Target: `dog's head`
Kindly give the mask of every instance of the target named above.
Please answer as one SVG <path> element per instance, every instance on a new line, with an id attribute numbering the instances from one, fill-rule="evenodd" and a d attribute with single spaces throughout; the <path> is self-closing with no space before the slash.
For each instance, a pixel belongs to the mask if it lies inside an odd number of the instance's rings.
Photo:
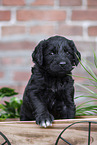
<path id="1" fill-rule="evenodd" d="M 69 40 L 64 37 L 58 36 L 53 36 L 55 37 L 50 37 L 49 39 L 42 41 L 37 45 L 32 55 L 33 59 L 33 60 L 38 66 L 42 68 L 46 71 L 52 75 L 60 75 L 60 76 L 70 73 L 73 68 L 78 65 L 79 61 L 79 59 L 81 59 L 80 51 L 79 53 L 74 43 L 72 40 Z"/>

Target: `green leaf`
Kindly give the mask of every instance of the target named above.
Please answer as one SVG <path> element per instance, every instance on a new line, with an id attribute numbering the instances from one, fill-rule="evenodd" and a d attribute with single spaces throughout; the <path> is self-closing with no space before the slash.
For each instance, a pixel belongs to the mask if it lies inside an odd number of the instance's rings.
<path id="1" fill-rule="evenodd" d="M 84 77 L 80 76 L 72 75 L 73 77 L 82 78 L 92 81 L 96 82 L 95 81 L 95 80 L 88 77 Z"/>
<path id="2" fill-rule="evenodd" d="M 0 104 L 0 109 L 4 110 L 5 108 L 3 104 Z"/>
<path id="3" fill-rule="evenodd" d="M 97 95 L 94 91 L 81 84 L 77 83 L 76 84 L 76 85 L 81 87 L 88 91 L 88 93 L 90 93 L 96 95 Z"/>
<path id="4" fill-rule="evenodd" d="M 19 94 L 13 90 L 15 89 L 8 88 L 6 87 L 2 88 L 0 90 L 0 97 L 5 97 L 6 96 L 8 97 Z"/>
<path id="5" fill-rule="evenodd" d="M 95 115 L 93 114 L 97 113 L 97 105 L 89 105 L 84 107 L 83 107 L 77 110 L 76 111 L 76 115 Z"/>
<path id="6" fill-rule="evenodd" d="M 15 118 L 20 117 L 20 108 L 23 101 L 16 97 L 12 97 L 9 101 L 4 101 L 4 104 L 0 104 L 0 120 L 4 120 L 6 118 Z M 2 98 L 6 96 L 9 97 L 19 94 L 13 90 L 15 89 L 8 88 L 6 87 L 2 88 L 0 90 L 0 98 Z"/>
<path id="7" fill-rule="evenodd" d="M 94 95 L 95 96 L 91 95 L 92 96 L 88 95 L 82 95 L 75 97 L 75 99 L 84 98 L 88 98 L 97 99 L 97 97 Z"/>
<path id="8" fill-rule="evenodd" d="M 89 71 L 89 74 L 93 77 L 95 81 L 97 81 L 97 77 L 91 68 L 88 64 L 85 64 Z"/>
<path id="9" fill-rule="evenodd" d="M 5 114 L 1 114 L 0 117 L 0 121 L 2 121 L 6 119 L 7 117 L 7 115 Z"/>
<path id="10" fill-rule="evenodd" d="M 80 63 L 84 69 L 92 78 L 97 81 L 97 78 L 92 70 L 88 64 L 85 65 L 88 67 L 89 71 L 87 70 L 87 68 L 82 64 L 81 60 Z M 83 60 L 84 61 L 84 59 Z M 89 72 L 89 71 L 91 71 Z"/>
<path id="11" fill-rule="evenodd" d="M 92 105 L 87 103 L 91 102 L 92 101 L 88 101 L 86 102 L 85 102 L 81 104 L 76 107 L 77 111 L 81 110 L 80 109 L 88 106 L 88 107 Z"/>
<path id="12" fill-rule="evenodd" d="M 74 76 L 75 77 L 83 78 L 91 81 L 90 84 L 82 84 L 84 85 L 77 83 L 76 84 L 80 87 L 81 87 L 85 89 L 85 95 L 81 95 L 77 97 L 75 97 L 76 100 L 80 98 L 86 98 L 84 99 L 89 98 L 93 100 L 86 101 L 82 103 L 79 105 L 77 105 L 76 110 L 76 115 L 92 115 L 97 114 L 97 105 L 93 105 L 96 101 L 97 103 L 97 94 L 94 89 L 97 89 L 97 75 L 95 74 L 90 66 L 90 64 L 93 68 L 94 67 L 96 66 L 97 69 L 97 59 L 95 52 L 94 53 L 94 61 L 95 65 L 88 61 L 83 59 L 84 65 L 83 64 L 79 59 L 81 66 L 82 64 L 83 69 L 90 75 L 90 77 Z M 93 89 L 91 89 L 88 87 L 93 87 Z M 86 94 L 87 92 L 87 96 Z"/>
<path id="13" fill-rule="evenodd" d="M 5 105 L 5 106 L 9 106 L 10 103 L 8 101 L 4 101 Z"/>
<path id="14" fill-rule="evenodd" d="M 85 65 L 88 67 L 89 71 L 87 69 L 83 64 L 77 55 L 77 57 L 80 63 L 84 69 L 91 77 L 94 78 L 94 80 L 96 80 L 97 81 L 97 78 L 92 70 L 88 64 Z M 84 62 L 86 61 L 83 59 Z M 90 71 L 90 72 L 89 72 Z"/>
<path id="15" fill-rule="evenodd" d="M 94 54 L 94 63 L 97 69 L 97 58 L 95 52 L 93 50 Z"/>
<path id="16" fill-rule="evenodd" d="M 94 84 L 82 84 L 85 86 L 89 87 L 90 86 L 95 88 L 96 90 L 97 86 L 96 84 L 92 85 Z"/>

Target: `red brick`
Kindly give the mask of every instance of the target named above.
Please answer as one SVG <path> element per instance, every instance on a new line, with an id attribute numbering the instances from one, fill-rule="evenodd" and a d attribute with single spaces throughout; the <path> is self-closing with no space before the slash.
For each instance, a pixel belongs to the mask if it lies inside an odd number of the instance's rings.
<path id="1" fill-rule="evenodd" d="M 90 9 L 92 10 L 74 10 L 72 13 L 72 20 L 97 20 L 97 10 Z"/>
<path id="2" fill-rule="evenodd" d="M 5 57 L 0 59 L 0 64 L 3 65 L 20 65 L 24 63 L 24 59 L 20 57 L 15 57 L 17 58 L 13 57 Z"/>
<path id="3" fill-rule="evenodd" d="M 88 28 L 88 32 L 89 36 L 97 36 L 97 26 L 92 26 Z"/>
<path id="4" fill-rule="evenodd" d="M 25 0 L 3 0 L 3 5 L 12 6 L 21 6 L 25 5 Z"/>
<path id="5" fill-rule="evenodd" d="M 32 26 L 30 29 L 30 33 L 33 34 L 42 34 L 53 35 L 54 33 L 54 26 L 48 25 L 34 25 L 36 26 Z"/>
<path id="6" fill-rule="evenodd" d="M 60 0 L 59 4 L 61 5 L 59 6 L 78 6 L 82 5 L 82 0 Z"/>
<path id="7" fill-rule="evenodd" d="M 30 77 L 31 73 L 30 75 L 30 72 L 26 72 L 22 71 L 24 72 L 14 72 L 14 78 L 12 78 L 16 81 L 28 81 Z"/>
<path id="8" fill-rule="evenodd" d="M 10 11 L 4 10 L 6 11 L 1 10 L 3 11 L 0 11 L 0 21 L 9 21 L 11 17 L 11 15 Z"/>
<path id="9" fill-rule="evenodd" d="M 4 76 L 4 72 L 0 71 L 0 78 L 3 78 Z"/>
<path id="10" fill-rule="evenodd" d="M 34 42 L 24 41 L 22 42 L 0 42 L 0 50 L 6 51 L 7 50 L 32 50 L 35 46 L 36 44 Z"/>
<path id="11" fill-rule="evenodd" d="M 40 20 L 55 21 L 62 21 L 66 19 L 66 12 L 63 10 L 18 10 L 17 13 L 17 20 L 22 21 L 36 20 Z"/>
<path id="12" fill-rule="evenodd" d="M 91 7 L 97 7 L 97 0 L 88 0 L 88 6 Z"/>
<path id="13" fill-rule="evenodd" d="M 0 0 L 0 5 L 2 5 L 2 0 Z"/>
<path id="14" fill-rule="evenodd" d="M 59 24 L 59 28 L 58 33 L 61 35 L 70 35 L 68 36 L 75 35 L 82 35 L 82 27 L 80 26 L 73 26 L 61 24 L 60 26 Z"/>
<path id="15" fill-rule="evenodd" d="M 92 49 L 91 48 L 95 49 L 96 47 L 96 42 L 86 41 L 76 41 L 75 44 L 77 48 L 81 53 L 86 54 L 87 54 L 87 52 L 91 54 L 92 54 Z"/>
<path id="16" fill-rule="evenodd" d="M 25 26 L 3 26 L 2 29 L 2 35 L 5 36 L 10 35 L 23 34 L 25 33 Z"/>
<path id="17" fill-rule="evenodd" d="M 27 84 L 19 84 L 21 85 L 14 86 L 15 91 L 19 93 L 19 98 L 21 93 L 22 96 L 23 95 L 26 85 Z M 11 88 L 12 88 L 12 87 L 11 86 Z"/>
<path id="18" fill-rule="evenodd" d="M 43 5 L 52 6 L 54 5 L 54 0 L 36 0 L 32 2 L 32 5 L 35 6 L 39 6 Z"/>

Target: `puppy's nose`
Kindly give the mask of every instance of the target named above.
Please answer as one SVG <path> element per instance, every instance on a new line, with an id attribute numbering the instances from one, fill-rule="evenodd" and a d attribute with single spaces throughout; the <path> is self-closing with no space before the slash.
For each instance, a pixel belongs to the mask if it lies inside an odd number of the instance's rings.
<path id="1" fill-rule="evenodd" d="M 60 62 L 60 66 L 63 67 L 66 65 L 66 62 Z"/>

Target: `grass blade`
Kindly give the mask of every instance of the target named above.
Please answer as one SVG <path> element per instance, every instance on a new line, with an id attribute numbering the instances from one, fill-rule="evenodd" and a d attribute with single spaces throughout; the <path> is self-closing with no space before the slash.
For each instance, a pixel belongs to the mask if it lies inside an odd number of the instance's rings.
<path id="1" fill-rule="evenodd" d="M 94 63 L 97 69 L 97 58 L 95 52 L 93 50 L 94 56 Z"/>
<path id="2" fill-rule="evenodd" d="M 82 64 L 81 60 L 80 63 L 85 70 L 95 80 L 97 81 L 97 78 L 96 76 L 88 64 L 85 65 L 88 67 L 89 71 L 86 69 L 86 67 Z M 84 61 L 84 59 L 83 60 Z M 89 72 L 89 71 L 91 71 Z"/>
<path id="3" fill-rule="evenodd" d="M 88 92 L 92 94 L 97 95 L 95 92 L 83 85 L 78 83 L 76 83 L 76 85 L 81 87 L 88 91 Z"/>
<path id="4" fill-rule="evenodd" d="M 89 100 L 91 101 L 87 101 L 82 103 L 76 107 L 77 109 L 81 107 L 82 106 L 87 105 L 85 104 L 90 105 L 87 103 L 97 102 L 97 100 Z"/>
<path id="5" fill-rule="evenodd" d="M 90 98 L 97 99 L 97 97 L 94 96 L 96 95 L 92 96 L 94 95 L 90 96 L 80 95 L 82 96 L 78 96 L 74 98 L 76 99 L 81 98 Z"/>
<path id="6" fill-rule="evenodd" d="M 79 60 L 80 63 L 84 70 L 87 72 L 90 77 L 86 77 L 76 76 L 72 75 L 75 77 L 83 78 L 88 80 L 91 81 L 89 84 L 82 84 L 84 85 L 77 83 L 76 84 L 76 85 L 86 90 L 84 92 L 86 93 L 87 91 L 87 95 L 85 94 L 86 95 L 82 95 L 75 97 L 76 100 L 82 98 L 89 99 L 89 98 L 93 100 L 83 101 L 85 102 L 83 102 L 79 105 L 77 105 L 76 110 L 76 115 L 92 115 L 97 114 L 97 105 L 94 105 L 95 102 L 97 102 L 97 94 L 95 90 L 96 88 L 97 90 L 97 75 L 93 72 L 92 67 L 96 67 L 97 68 L 97 58 L 95 53 L 93 50 L 94 56 L 94 64 L 89 61 L 83 59 L 83 63 Z M 92 66 L 91 68 L 90 65 Z M 91 87 L 93 88 L 90 88 Z"/>
<path id="7" fill-rule="evenodd" d="M 80 76 L 72 75 L 74 77 L 82 78 L 92 81 L 96 82 L 95 81 L 95 80 L 88 77 L 84 77 Z"/>
<path id="8" fill-rule="evenodd" d="M 86 106 L 76 110 L 76 114 L 77 116 L 84 115 L 95 115 L 93 114 L 97 113 L 97 105 L 88 105 L 90 106 Z"/>

